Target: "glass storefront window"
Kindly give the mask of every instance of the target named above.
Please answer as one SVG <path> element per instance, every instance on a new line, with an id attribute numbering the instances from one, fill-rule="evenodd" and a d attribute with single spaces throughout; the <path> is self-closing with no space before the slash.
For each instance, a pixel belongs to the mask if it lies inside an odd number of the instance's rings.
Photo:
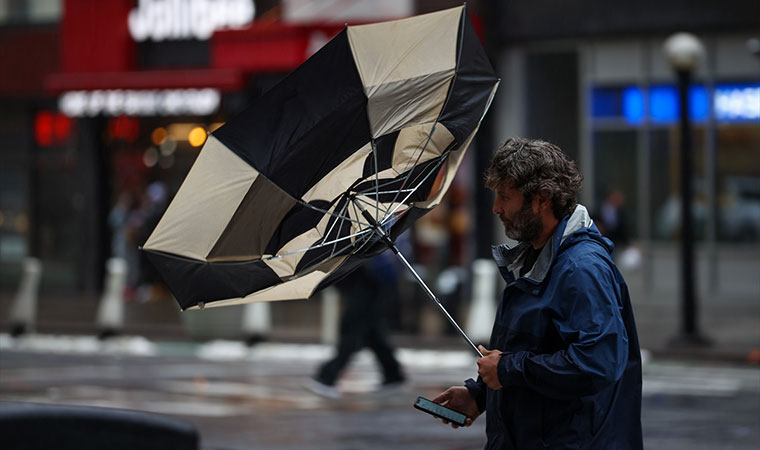
<path id="1" fill-rule="evenodd" d="M 680 139 L 678 127 L 654 128 L 650 133 L 650 183 L 651 225 L 650 234 L 654 240 L 674 240 L 679 237 L 681 228 Z M 708 197 L 706 192 L 705 149 L 705 130 L 701 127 L 694 130 L 692 137 L 693 149 L 693 210 L 695 225 L 695 235 L 697 239 L 705 240 L 707 221 L 709 211 Z"/>
<path id="2" fill-rule="evenodd" d="M 719 220 L 717 226 L 717 239 L 725 242 L 760 243 L 760 126 L 756 123 L 720 125 L 716 129 L 717 159 L 717 193 Z"/>
<path id="3" fill-rule="evenodd" d="M 636 219 L 638 215 L 638 201 L 637 178 L 638 174 L 637 159 L 637 132 L 633 130 L 615 130 L 613 131 L 598 131 L 594 133 L 593 142 L 595 184 L 594 191 L 595 208 L 591 213 L 598 222 L 601 215 L 600 208 L 610 196 L 622 194 L 621 220 L 623 241 L 637 238 Z M 605 235 L 610 235 L 604 231 Z"/>
<path id="4" fill-rule="evenodd" d="M 31 223 L 27 207 L 29 192 L 29 172 L 27 168 L 31 162 L 31 158 L 25 146 L 25 139 L 31 131 L 29 125 L 29 118 L 22 107 L 12 104 L 6 104 L 4 109 L 0 112 L 0 138 L 3 142 L 3 148 L 0 152 L 0 291 L 16 289 L 23 258 L 29 255 L 28 234 Z"/>

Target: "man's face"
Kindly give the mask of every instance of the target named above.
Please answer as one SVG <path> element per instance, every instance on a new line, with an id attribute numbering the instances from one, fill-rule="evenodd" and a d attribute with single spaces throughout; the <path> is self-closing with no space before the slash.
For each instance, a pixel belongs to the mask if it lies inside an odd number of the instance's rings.
<path id="1" fill-rule="evenodd" d="M 503 186 L 495 191 L 496 196 L 492 210 L 500 219 L 504 225 L 506 235 L 511 239 L 522 242 L 531 242 L 538 238 L 543 228 L 543 221 L 534 205 L 535 201 L 525 203 L 523 194 L 517 190 Z"/>

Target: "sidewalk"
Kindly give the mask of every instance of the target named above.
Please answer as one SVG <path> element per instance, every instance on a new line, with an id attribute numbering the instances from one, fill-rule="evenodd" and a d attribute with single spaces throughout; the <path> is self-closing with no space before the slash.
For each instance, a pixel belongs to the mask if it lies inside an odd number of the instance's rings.
<path id="1" fill-rule="evenodd" d="M 670 340 L 678 334 L 680 323 L 680 308 L 677 299 L 659 301 L 641 300 L 642 296 L 632 289 L 634 308 L 641 347 L 655 355 L 676 358 L 729 361 L 739 363 L 750 362 L 750 352 L 760 350 L 760 302 L 743 302 L 738 299 L 702 305 L 699 317 L 700 332 L 713 343 L 708 347 L 696 349 L 677 349 L 669 345 Z M 158 339 L 180 341 L 197 341 L 219 339 L 243 339 L 239 326 L 240 311 L 233 307 L 212 311 L 206 332 L 192 331 L 191 322 L 184 315 L 206 313 L 210 311 L 181 313 L 176 306 L 167 302 L 154 302 L 144 304 L 126 303 L 123 334 L 144 336 L 149 339 Z M 54 295 L 46 295 L 39 299 L 36 332 L 48 334 L 70 334 L 93 335 L 99 332 L 94 319 L 98 301 L 94 298 Z M 273 325 L 269 340 L 279 342 L 320 343 L 319 321 L 321 300 L 314 299 L 301 302 L 284 302 L 272 304 Z M 393 333 L 394 344 L 401 347 L 468 349 L 465 343 L 457 334 L 434 337 L 400 333 Z M 0 292 L 0 332 L 9 331 L 8 313 L 14 296 Z M 316 322 L 309 324 L 306 318 L 317 318 Z"/>
<path id="2" fill-rule="evenodd" d="M 709 288 L 706 264 L 698 264 L 697 280 L 698 328 L 702 336 L 712 342 L 708 347 L 686 349 L 673 347 L 670 341 L 679 334 L 682 319 L 677 252 L 672 249 L 657 249 L 647 270 L 624 271 L 631 295 L 641 348 L 662 357 L 760 364 L 760 259 L 750 252 L 722 254 L 720 276 L 718 289 Z M 213 308 L 202 311 L 181 312 L 174 302 L 168 300 L 143 303 L 125 302 L 123 334 L 143 336 L 151 340 L 202 341 L 244 338 L 241 328 L 242 306 Z M 36 331 L 45 334 L 67 334 L 94 335 L 99 331 L 95 319 L 100 296 L 80 296 L 55 292 L 41 291 L 38 300 Z M 275 342 L 320 343 L 321 298 L 308 300 L 271 303 L 272 328 L 268 339 Z M 394 345 L 410 348 L 469 349 L 461 338 L 450 330 L 450 326 L 436 310 L 423 307 L 421 321 L 442 332 L 412 334 L 393 333 Z M 9 313 L 16 292 L 0 291 L 0 333 L 10 330 Z M 450 311 L 461 325 L 466 323 L 468 302 L 461 311 Z"/>
<path id="3" fill-rule="evenodd" d="M 730 249 L 722 251 L 718 257 L 719 266 L 715 279 L 711 279 L 705 251 L 698 252 L 695 274 L 695 300 L 697 307 L 697 328 L 701 336 L 710 342 L 709 347 L 695 348 L 675 348 L 671 341 L 680 333 L 683 321 L 680 263 L 677 248 L 660 249 L 652 250 L 652 257 L 650 266 L 636 270 L 622 270 L 629 287 L 641 345 L 656 355 L 694 359 L 719 360 L 760 363 L 757 353 L 760 352 L 760 259 L 755 252 Z"/>

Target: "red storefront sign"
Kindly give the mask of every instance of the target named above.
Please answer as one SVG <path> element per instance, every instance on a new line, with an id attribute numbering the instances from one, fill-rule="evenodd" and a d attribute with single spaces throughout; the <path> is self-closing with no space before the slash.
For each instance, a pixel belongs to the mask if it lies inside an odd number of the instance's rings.
<path id="1" fill-rule="evenodd" d="M 57 93 L 72 91 L 116 89 L 169 89 L 214 88 L 224 92 L 241 90 L 250 73 L 289 72 L 306 60 L 318 47 L 325 43 L 344 27 L 336 25 L 291 25 L 275 22 L 255 22 L 245 29 L 216 31 L 211 37 L 209 64 L 202 67 L 143 69 L 137 67 L 139 46 L 129 33 L 128 16 L 137 4 L 132 0 L 110 0 L 104 3 L 85 0 L 66 0 L 61 28 L 60 45 L 61 62 L 60 71 L 49 75 L 45 80 L 46 91 Z"/>

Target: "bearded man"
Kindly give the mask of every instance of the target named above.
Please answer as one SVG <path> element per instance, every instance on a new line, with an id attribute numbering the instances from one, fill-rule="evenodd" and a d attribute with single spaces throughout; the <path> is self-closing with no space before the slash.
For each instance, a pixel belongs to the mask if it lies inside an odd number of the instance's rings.
<path id="1" fill-rule="evenodd" d="M 513 247 L 502 245 L 493 247 L 493 256 L 506 283 L 493 326 L 488 350 L 480 346 L 483 357 L 478 360 L 478 378 L 450 388 L 432 400 L 466 414 L 468 426 L 482 413 L 486 412 L 487 449 L 641 449 L 641 359 L 636 329 L 627 287 L 612 258 L 613 244 L 599 233 L 584 206 L 577 204 L 576 196 L 583 179 L 576 166 L 557 146 L 543 141 L 513 138 L 507 141 L 495 154 L 486 175 L 486 186 L 497 194 L 492 211 L 500 218 L 508 237 L 519 242 Z"/>

